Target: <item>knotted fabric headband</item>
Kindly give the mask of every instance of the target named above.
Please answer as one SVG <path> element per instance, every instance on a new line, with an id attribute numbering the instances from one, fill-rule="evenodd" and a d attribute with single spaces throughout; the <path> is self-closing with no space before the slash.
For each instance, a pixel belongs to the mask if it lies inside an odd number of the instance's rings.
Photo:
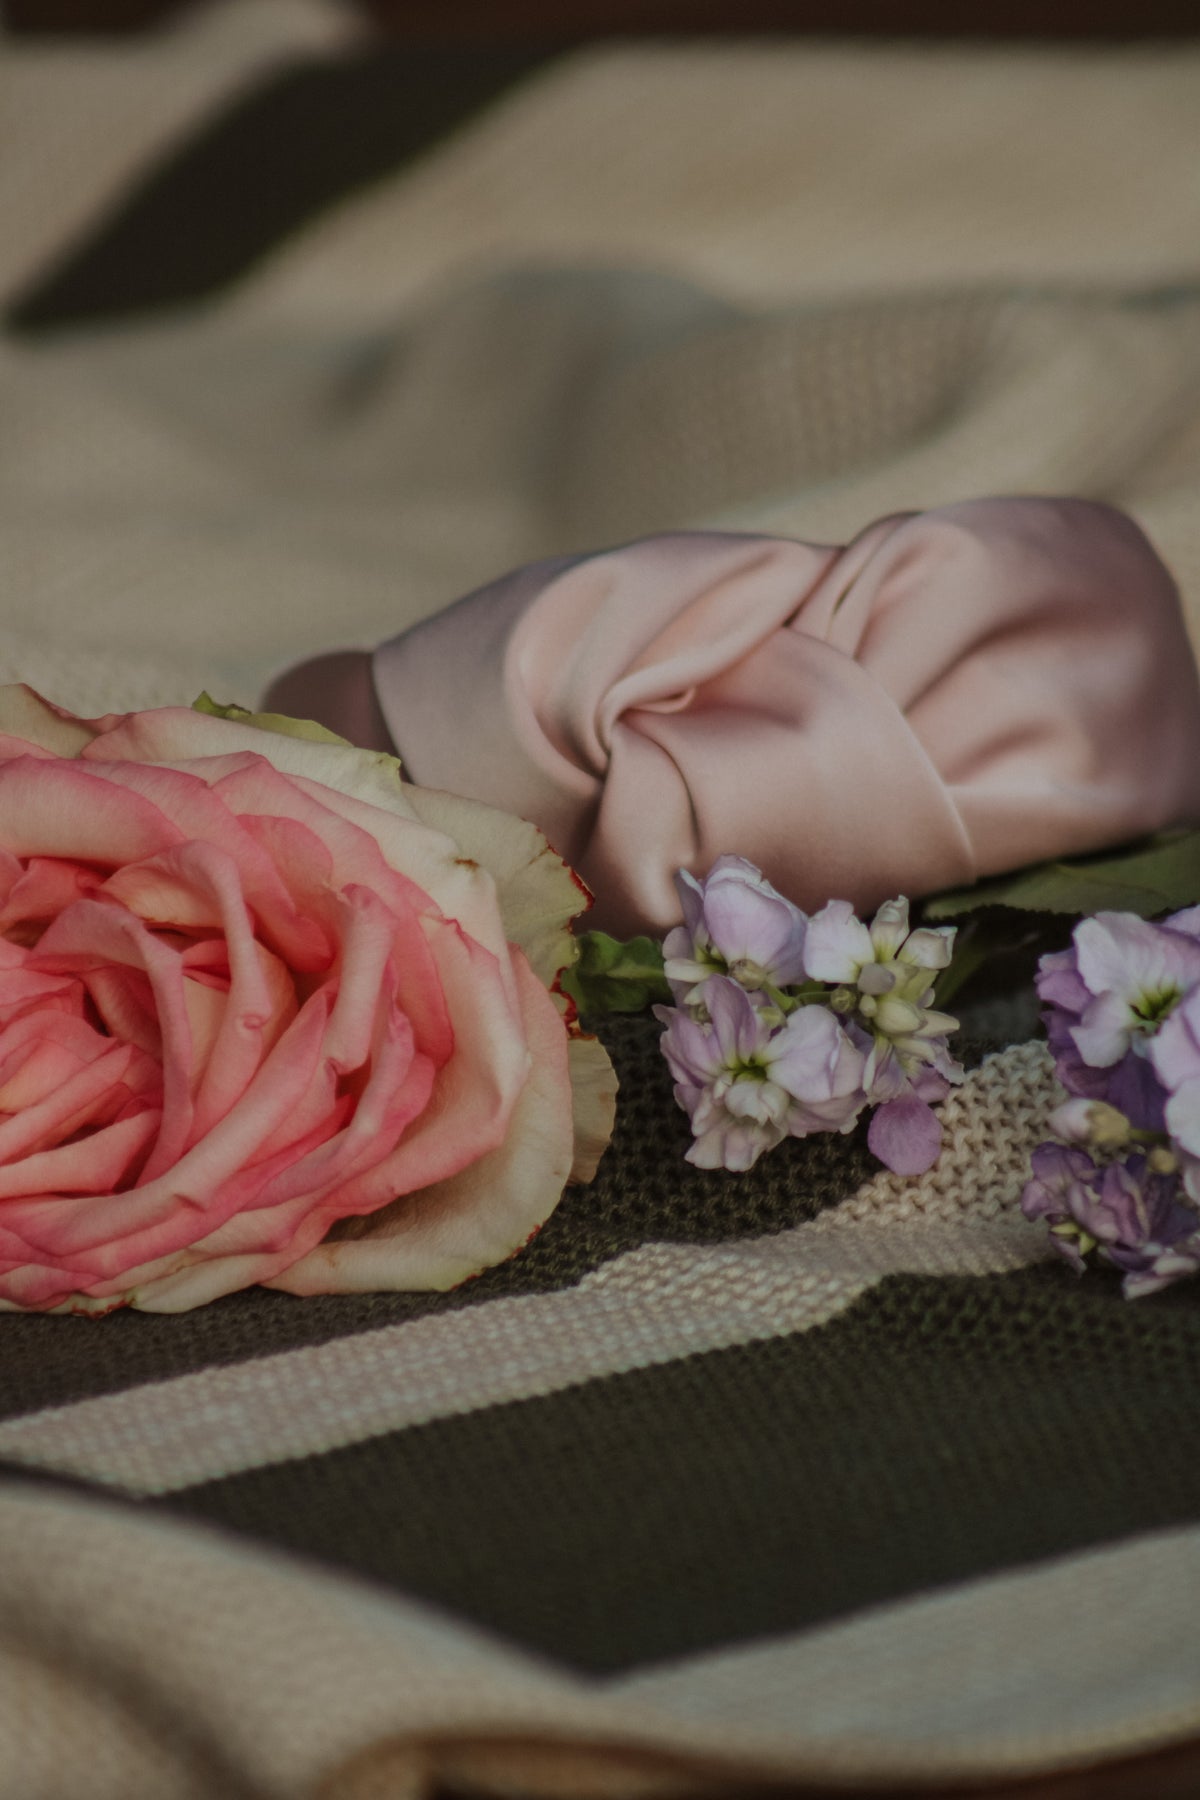
<path id="1" fill-rule="evenodd" d="M 987 499 L 876 521 L 843 550 L 776 538 L 696 531 L 652 537 L 601 554 L 536 563 L 497 580 L 381 646 L 373 661 L 378 701 L 411 780 L 489 801 L 533 819 L 597 893 L 593 923 L 614 931 L 661 930 L 676 920 L 675 869 L 703 870 L 721 853 L 741 853 L 805 908 L 842 896 L 863 910 L 900 891 L 913 897 L 1053 855 L 1080 853 L 1200 816 L 1200 688 L 1173 581 L 1135 524 L 1110 508 L 1077 500 Z"/>

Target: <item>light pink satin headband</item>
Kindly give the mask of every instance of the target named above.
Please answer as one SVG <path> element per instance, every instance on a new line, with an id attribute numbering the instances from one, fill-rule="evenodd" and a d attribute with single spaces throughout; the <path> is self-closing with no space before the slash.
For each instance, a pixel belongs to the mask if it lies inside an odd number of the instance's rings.
<path id="1" fill-rule="evenodd" d="M 769 538 L 698 532 L 654 537 L 599 555 L 535 564 L 495 582 L 381 647 L 373 662 L 380 707 L 413 780 L 482 798 L 534 819 L 597 892 L 594 923 L 619 932 L 667 927 L 679 912 L 671 877 L 678 866 L 702 871 L 723 851 L 744 854 L 801 905 L 816 907 L 835 894 L 868 908 L 891 894 L 919 895 L 1056 854 L 1079 853 L 1200 816 L 1200 689 L 1172 580 L 1138 529 L 1114 510 L 1076 500 L 1001 499 L 970 502 L 875 522 L 844 550 Z"/>

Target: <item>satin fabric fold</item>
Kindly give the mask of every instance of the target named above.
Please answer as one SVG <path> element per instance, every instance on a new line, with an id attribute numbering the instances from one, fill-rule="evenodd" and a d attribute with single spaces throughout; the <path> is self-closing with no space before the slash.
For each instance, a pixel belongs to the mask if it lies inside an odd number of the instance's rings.
<path id="1" fill-rule="evenodd" d="M 656 536 L 599 554 L 536 563 L 492 583 L 381 646 L 372 665 L 380 708 L 412 780 L 490 801 L 534 820 L 597 894 L 592 922 L 612 931 L 663 930 L 678 918 L 674 870 L 703 871 L 721 852 L 745 855 L 805 908 L 839 895 L 866 909 L 897 892 L 914 897 L 1050 856 L 1085 852 L 1200 816 L 1200 689 L 1173 582 L 1137 526 L 1113 509 L 1080 500 L 986 499 L 876 521 L 844 549 L 708 531 Z"/>

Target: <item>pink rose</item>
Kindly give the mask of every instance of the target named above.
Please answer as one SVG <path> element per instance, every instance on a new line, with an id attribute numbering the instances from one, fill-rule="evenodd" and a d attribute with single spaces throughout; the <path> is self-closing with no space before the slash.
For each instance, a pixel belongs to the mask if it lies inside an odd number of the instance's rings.
<path id="1" fill-rule="evenodd" d="M 533 826 L 480 804 L 403 784 L 395 759 L 177 707 L 80 721 L 23 688 L 0 689 L 0 1306 L 99 1311 L 122 1305 L 174 1312 L 257 1282 L 299 1293 L 448 1287 L 512 1254 L 543 1223 L 569 1178 L 589 1179 L 611 1131 L 616 1080 L 600 1045 L 571 1032 L 549 987 L 574 952 L 566 925 L 584 904 L 578 885 Z"/>

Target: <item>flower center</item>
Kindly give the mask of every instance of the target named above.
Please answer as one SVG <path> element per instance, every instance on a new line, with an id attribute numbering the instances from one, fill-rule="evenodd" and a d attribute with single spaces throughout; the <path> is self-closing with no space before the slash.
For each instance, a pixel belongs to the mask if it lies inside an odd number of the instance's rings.
<path id="1" fill-rule="evenodd" d="M 748 1059 L 736 1058 L 727 1065 L 729 1077 L 732 1082 L 748 1080 L 758 1082 L 765 1082 L 770 1078 L 767 1063 L 755 1058 Z"/>
<path id="2" fill-rule="evenodd" d="M 1150 1035 L 1154 1033 L 1180 1000 L 1182 992 L 1178 986 L 1170 985 L 1155 991 L 1143 991 L 1131 1005 L 1133 1020 L 1131 1029 L 1141 1034 Z"/>

